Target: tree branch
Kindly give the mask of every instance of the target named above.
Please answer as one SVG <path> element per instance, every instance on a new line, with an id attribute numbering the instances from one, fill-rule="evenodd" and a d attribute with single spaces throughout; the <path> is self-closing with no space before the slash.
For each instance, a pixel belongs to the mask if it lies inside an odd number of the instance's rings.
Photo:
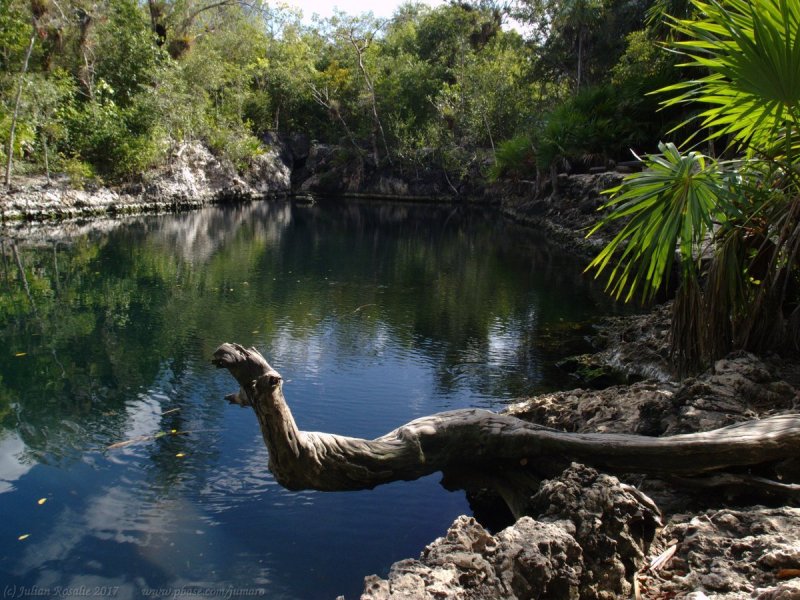
<path id="1" fill-rule="evenodd" d="M 229 401 L 254 408 L 270 456 L 269 467 L 278 482 L 289 489 L 344 490 L 369 489 L 395 480 L 411 480 L 436 472 L 482 471 L 525 470 L 531 473 L 546 473 L 574 461 L 617 472 L 633 472 L 684 477 L 717 472 L 725 468 L 755 465 L 800 456 L 800 414 L 779 415 L 756 421 L 750 421 L 707 432 L 657 438 L 644 436 L 604 433 L 587 434 L 562 432 L 509 416 L 478 409 L 453 410 L 416 419 L 376 439 L 368 440 L 325 433 L 299 431 L 282 393 L 282 378 L 254 348 L 246 349 L 236 344 L 224 344 L 215 351 L 213 362 L 218 368 L 227 368 L 242 387 L 239 392 L 228 397 Z"/>

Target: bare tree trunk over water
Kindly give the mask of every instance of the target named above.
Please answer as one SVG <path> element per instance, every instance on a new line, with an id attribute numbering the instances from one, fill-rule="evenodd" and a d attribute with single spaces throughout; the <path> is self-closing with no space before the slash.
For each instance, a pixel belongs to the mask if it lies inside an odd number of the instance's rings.
<path id="1" fill-rule="evenodd" d="M 279 483 L 290 490 L 311 489 L 330 491 L 370 489 L 396 480 L 412 480 L 441 470 L 450 482 L 469 481 L 470 477 L 495 485 L 514 513 L 523 512 L 521 497 L 543 477 L 551 476 L 575 461 L 613 472 L 633 472 L 688 479 L 707 485 L 730 480 L 724 469 L 800 458 L 800 414 L 781 415 L 706 432 L 662 437 L 604 433 L 586 434 L 562 432 L 509 416 L 479 409 L 454 410 L 416 419 L 376 439 L 368 440 L 327 433 L 299 431 L 282 393 L 282 378 L 254 348 L 246 349 L 236 344 L 224 344 L 215 351 L 213 362 L 219 368 L 227 368 L 240 385 L 240 391 L 227 397 L 230 402 L 254 408 L 269 455 L 269 468 Z M 734 476 L 738 485 L 761 486 L 767 480 L 771 492 L 800 498 L 800 485 L 740 475 Z"/>

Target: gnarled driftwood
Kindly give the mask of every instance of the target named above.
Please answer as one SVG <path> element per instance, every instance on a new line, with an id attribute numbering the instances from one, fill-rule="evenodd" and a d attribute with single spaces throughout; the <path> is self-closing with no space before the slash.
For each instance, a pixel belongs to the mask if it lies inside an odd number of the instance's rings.
<path id="1" fill-rule="evenodd" d="M 540 476 L 575 461 L 616 472 L 635 472 L 682 478 L 706 474 L 718 477 L 721 470 L 800 457 L 800 414 L 788 414 L 738 424 L 708 432 L 661 437 L 604 433 L 586 434 L 561 432 L 512 417 L 478 409 L 453 410 L 417 419 L 373 440 L 298 430 L 282 391 L 282 379 L 256 349 L 225 343 L 215 351 L 213 362 L 220 368 L 227 368 L 240 384 L 239 392 L 227 397 L 230 401 L 243 406 L 252 406 L 257 416 L 269 454 L 269 467 L 278 482 L 289 489 L 344 490 L 369 489 L 395 480 L 411 480 L 439 471 L 449 473 L 482 472 L 490 477 L 504 471 L 518 474 L 522 471 Z M 796 496 L 797 487 L 773 482 L 775 489 Z M 503 494 L 513 511 L 518 514 L 521 510 L 509 494 Z"/>

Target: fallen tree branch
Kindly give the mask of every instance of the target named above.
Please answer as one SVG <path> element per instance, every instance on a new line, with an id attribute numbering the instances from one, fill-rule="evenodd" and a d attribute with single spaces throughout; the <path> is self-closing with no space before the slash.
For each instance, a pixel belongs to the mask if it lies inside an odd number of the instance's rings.
<path id="1" fill-rule="evenodd" d="M 281 377 L 256 349 L 225 343 L 215 351 L 213 362 L 217 367 L 228 369 L 241 386 L 239 392 L 227 397 L 232 403 L 254 408 L 269 454 L 269 467 L 278 482 L 288 489 L 345 490 L 367 489 L 396 480 L 412 480 L 435 472 L 467 469 L 500 471 L 524 469 L 533 473 L 545 473 L 574 461 L 617 472 L 633 472 L 682 477 L 713 473 L 726 468 L 754 465 L 800 456 L 800 414 L 791 414 L 750 421 L 707 432 L 662 437 L 601 433 L 590 434 L 561 432 L 513 417 L 478 409 L 453 410 L 416 419 L 376 439 L 368 440 L 325 433 L 299 431 L 283 395 Z"/>

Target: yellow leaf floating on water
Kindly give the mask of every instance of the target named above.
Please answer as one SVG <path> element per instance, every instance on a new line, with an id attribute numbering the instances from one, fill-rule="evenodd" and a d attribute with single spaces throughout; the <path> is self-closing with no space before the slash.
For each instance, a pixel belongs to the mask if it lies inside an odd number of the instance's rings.
<path id="1" fill-rule="evenodd" d="M 41 498 L 36 502 L 40 505 L 43 505 L 47 500 L 47 498 Z"/>
<path id="2" fill-rule="evenodd" d="M 23 541 L 28 538 L 30 534 L 22 534 L 24 535 L 20 535 L 18 538 L 19 541 Z"/>
<path id="3" fill-rule="evenodd" d="M 186 456 L 186 454 L 182 452 L 180 452 L 175 455 L 175 456 L 179 458 L 182 458 Z"/>
<path id="4" fill-rule="evenodd" d="M 25 352 L 17 352 L 16 354 L 15 352 L 15 357 L 23 357 L 27 355 L 27 353 Z"/>
<path id="5" fill-rule="evenodd" d="M 172 434 L 176 434 L 178 433 L 176 429 L 171 429 L 170 432 Z"/>

